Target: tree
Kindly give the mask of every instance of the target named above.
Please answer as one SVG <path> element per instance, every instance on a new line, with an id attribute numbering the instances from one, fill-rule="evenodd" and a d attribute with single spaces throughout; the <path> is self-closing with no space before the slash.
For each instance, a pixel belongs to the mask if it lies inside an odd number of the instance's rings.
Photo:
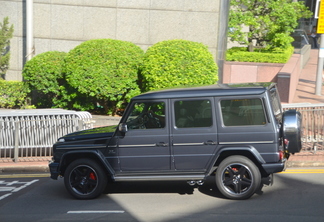
<path id="1" fill-rule="evenodd" d="M 7 17 L 6 16 L 1 24 L 0 22 L 0 74 L 5 74 L 8 68 L 9 68 L 10 52 L 10 39 L 12 38 L 14 29 L 12 24 L 9 28 L 9 18 Z"/>
<path id="2" fill-rule="evenodd" d="M 70 51 L 65 59 L 65 67 L 64 71 L 66 76 L 66 82 L 80 93 L 92 98 L 95 103 L 102 105 L 106 114 L 116 114 L 117 110 L 121 107 L 123 103 L 127 103 L 134 96 L 140 93 L 137 83 L 138 73 L 138 69 L 143 60 L 144 52 L 141 48 L 130 42 L 110 39 L 97 39 L 84 42 Z"/>
<path id="3" fill-rule="evenodd" d="M 140 83 L 142 90 L 145 91 L 155 90 L 165 88 L 183 86 L 193 86 L 211 84 L 215 84 L 218 79 L 218 69 L 212 55 L 206 46 L 201 43 L 194 42 L 186 40 L 168 40 L 157 43 L 149 48 L 145 54 L 143 64 L 141 68 Z"/>
<path id="4" fill-rule="evenodd" d="M 253 39 L 257 40 L 257 45 L 269 48 L 269 49 L 278 50 L 289 47 L 293 39 L 290 35 L 298 25 L 298 20 L 301 18 L 309 18 L 312 14 L 305 5 L 303 1 L 298 2 L 294 2 L 291 0 L 231 0 L 231 8 L 229 18 L 229 24 L 230 30 L 228 34 L 231 41 L 236 41 L 242 44 L 251 44 Z M 248 26 L 248 31 L 247 33 L 242 30 L 243 26 Z"/>

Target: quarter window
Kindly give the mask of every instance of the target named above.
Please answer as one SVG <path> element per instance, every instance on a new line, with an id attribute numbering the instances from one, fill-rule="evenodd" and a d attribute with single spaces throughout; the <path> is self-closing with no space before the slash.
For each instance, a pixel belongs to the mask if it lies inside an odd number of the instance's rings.
<path id="1" fill-rule="evenodd" d="M 208 127 L 212 126 L 212 119 L 211 102 L 208 100 L 188 100 L 184 101 L 176 101 L 174 105 L 175 120 L 175 124 L 177 128 L 201 127 Z"/>
<path id="2" fill-rule="evenodd" d="M 256 125 L 266 125 L 266 120 L 262 103 L 262 99 L 235 99 L 231 100 L 221 100 L 221 108 L 222 112 L 223 122 L 225 126 L 233 126 Z"/>

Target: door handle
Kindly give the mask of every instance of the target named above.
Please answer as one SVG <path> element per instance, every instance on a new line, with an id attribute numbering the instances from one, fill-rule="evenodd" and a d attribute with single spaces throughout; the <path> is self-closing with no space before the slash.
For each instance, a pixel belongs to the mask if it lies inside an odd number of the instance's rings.
<path id="1" fill-rule="evenodd" d="M 157 145 L 155 146 L 160 146 L 164 147 L 168 146 L 168 143 L 160 142 L 155 144 Z"/>
<path id="2" fill-rule="evenodd" d="M 213 140 L 209 140 L 205 142 L 204 141 L 204 145 L 216 145 L 216 142 L 212 141 Z"/>

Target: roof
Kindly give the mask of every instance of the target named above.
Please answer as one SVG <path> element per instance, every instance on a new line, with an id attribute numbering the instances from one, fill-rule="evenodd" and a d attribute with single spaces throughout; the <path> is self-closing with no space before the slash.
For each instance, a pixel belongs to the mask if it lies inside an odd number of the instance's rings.
<path id="1" fill-rule="evenodd" d="M 270 84 L 268 82 L 267 85 L 257 84 L 238 84 L 234 85 L 224 84 L 218 84 L 199 87 L 180 88 L 168 89 L 156 91 L 148 92 L 137 96 L 132 99 L 133 100 L 161 99 L 183 98 L 198 97 L 221 96 L 249 95 L 259 95 L 265 92 Z"/>

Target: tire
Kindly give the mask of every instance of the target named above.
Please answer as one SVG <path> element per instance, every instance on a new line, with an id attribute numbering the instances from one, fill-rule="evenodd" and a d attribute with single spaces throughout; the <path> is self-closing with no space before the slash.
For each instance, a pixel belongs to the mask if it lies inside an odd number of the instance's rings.
<path id="1" fill-rule="evenodd" d="M 250 198 L 260 187 L 261 183 L 261 174 L 258 168 L 251 160 L 246 157 L 242 156 L 230 156 L 223 160 L 218 167 L 216 173 L 216 184 L 220 192 L 227 198 L 237 200 L 241 200 Z"/>
<path id="2" fill-rule="evenodd" d="M 67 190 L 72 196 L 78 199 L 92 199 L 98 197 L 104 190 L 107 184 L 107 177 L 101 166 L 94 161 L 90 159 L 78 159 L 69 164 L 65 171 L 64 178 L 64 183 Z"/>

